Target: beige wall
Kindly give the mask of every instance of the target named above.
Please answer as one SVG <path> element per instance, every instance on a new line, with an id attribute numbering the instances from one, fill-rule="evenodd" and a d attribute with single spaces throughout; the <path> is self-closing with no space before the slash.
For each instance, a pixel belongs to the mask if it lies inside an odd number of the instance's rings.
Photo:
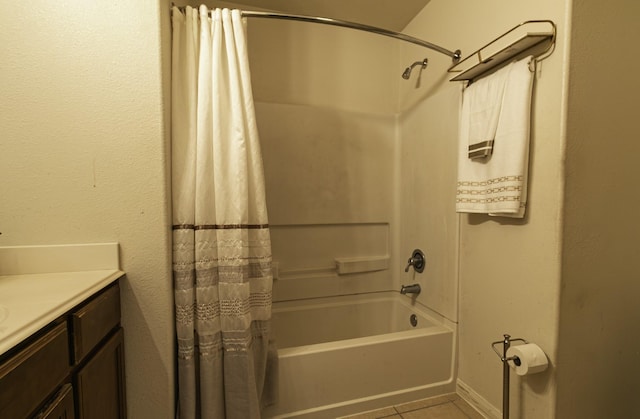
<path id="1" fill-rule="evenodd" d="M 638 107 L 636 103 L 640 90 L 640 81 L 634 75 L 640 71 L 640 57 L 632 52 L 640 39 L 640 4 L 619 0 L 605 3 L 573 1 L 570 63 L 569 106 L 567 124 L 566 183 L 564 217 L 562 287 L 559 336 L 557 417 L 604 418 L 640 417 L 640 405 L 637 400 L 638 380 L 640 373 L 640 336 L 639 325 L 640 265 L 638 241 L 640 233 L 637 211 L 640 200 L 638 157 L 640 150 L 637 127 Z"/>
<path id="2" fill-rule="evenodd" d="M 0 2 L 0 75 L 0 178 L 0 246 L 17 245 L 109 242 L 120 242 L 122 269 L 128 273 L 122 285 L 122 310 L 125 340 L 129 418 L 168 418 L 173 416 L 173 337 L 168 195 L 166 177 L 166 138 L 163 84 L 166 80 L 166 41 L 161 45 L 160 26 L 168 27 L 168 5 L 154 1 L 124 2 L 104 1 L 83 2 L 64 0 L 53 2 L 35 0 L 28 2 Z"/>
<path id="3" fill-rule="evenodd" d="M 323 25 L 268 19 L 251 19 L 249 23 L 250 61 L 255 100 L 261 102 L 286 103 L 322 107 L 371 114 L 395 114 L 395 85 L 389 81 L 398 74 L 398 69 L 393 65 L 397 56 L 397 42 L 378 35 Z"/>
<path id="4" fill-rule="evenodd" d="M 529 189 L 530 195 L 526 218 L 522 221 L 506 220 L 480 215 L 460 215 L 459 220 L 459 308 L 459 381 L 471 389 L 489 413 L 497 414 L 502 398 L 502 365 L 489 345 L 506 333 L 538 343 L 550 357 L 552 366 L 546 373 L 523 379 L 516 377 L 512 380 L 511 417 L 552 418 L 555 402 L 554 366 L 557 343 L 558 295 L 560 284 L 560 224 L 562 188 L 564 68 L 563 64 L 567 19 L 564 1 L 493 1 L 478 3 L 455 0 L 432 0 L 404 31 L 409 34 L 426 39 L 450 49 L 460 48 L 465 53 L 471 53 L 502 32 L 527 19 L 542 18 L 552 19 L 558 24 L 559 38 L 553 55 L 543 62 L 537 78 L 534 96 Z M 401 84 L 399 102 L 404 116 L 422 112 L 422 122 L 406 122 L 402 127 L 402 143 L 420 128 L 421 143 L 456 142 L 458 109 L 452 97 L 461 86 L 448 82 L 444 73 L 450 62 L 447 57 L 430 53 L 430 70 L 425 73 L 420 87 L 410 84 Z M 447 158 L 430 158 L 429 149 L 413 156 L 425 167 L 434 166 L 412 175 L 425 178 L 418 184 L 426 194 L 415 203 L 419 206 L 413 210 L 418 216 L 429 217 L 434 210 L 430 201 L 442 199 L 452 201 L 451 190 L 439 192 L 428 184 L 430 178 L 439 174 L 452 190 L 455 185 L 455 160 L 452 149 L 443 150 Z M 403 50 L 403 59 L 409 64 L 425 54 L 412 46 Z M 434 209 L 446 225 L 451 224 L 451 208 Z M 428 242 L 433 235 L 428 226 L 424 225 L 418 235 Z M 448 281 L 455 281 L 455 266 L 446 269 Z M 451 243 L 442 237 L 433 246 L 445 245 L 451 250 Z M 441 123 L 429 116 L 435 112 L 441 113 Z M 455 248 L 442 257 L 455 258 Z M 415 189 L 409 186 L 404 193 L 410 195 Z M 446 234 L 455 234 L 454 229 Z"/>

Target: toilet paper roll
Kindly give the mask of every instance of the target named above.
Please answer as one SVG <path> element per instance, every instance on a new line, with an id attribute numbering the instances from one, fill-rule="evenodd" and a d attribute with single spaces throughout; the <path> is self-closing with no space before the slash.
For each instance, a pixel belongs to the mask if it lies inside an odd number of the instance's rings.
<path id="1" fill-rule="evenodd" d="M 509 360 L 508 363 L 511 368 L 515 370 L 516 374 L 522 376 L 538 373 L 544 371 L 548 365 L 548 361 L 545 353 L 538 345 L 531 343 L 513 346 L 508 349 L 505 356 L 508 358 L 516 356 L 520 361 L 520 366 L 513 360 Z"/>

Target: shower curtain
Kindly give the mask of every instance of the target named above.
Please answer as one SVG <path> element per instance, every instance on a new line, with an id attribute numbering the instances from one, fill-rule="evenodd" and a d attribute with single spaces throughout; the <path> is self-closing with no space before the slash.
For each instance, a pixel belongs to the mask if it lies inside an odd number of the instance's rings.
<path id="1" fill-rule="evenodd" d="M 273 402 L 277 385 L 275 381 L 277 357 L 273 345 L 269 345 L 272 289 L 271 250 L 265 198 L 263 171 L 251 89 L 244 23 L 238 10 L 216 9 L 209 12 L 204 5 L 198 10 L 186 6 L 184 14 L 174 6 L 172 15 L 173 35 L 172 58 L 172 193 L 173 215 L 173 267 L 178 355 L 178 415 L 180 419 L 203 418 L 260 418 L 260 406 Z"/>

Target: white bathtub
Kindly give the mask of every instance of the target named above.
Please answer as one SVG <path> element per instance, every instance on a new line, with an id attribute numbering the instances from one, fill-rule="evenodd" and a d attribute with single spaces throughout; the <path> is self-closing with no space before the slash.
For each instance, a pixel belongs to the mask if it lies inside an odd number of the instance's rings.
<path id="1" fill-rule="evenodd" d="M 455 391 L 453 379 L 453 360 L 454 334 L 451 326 L 436 314 L 411 304 L 411 299 L 396 292 L 388 292 L 275 303 L 273 311 L 273 325 L 279 356 L 279 403 L 263 411 L 263 416 L 269 418 L 303 417 L 308 418 L 330 418 Z M 412 313 L 417 319 L 417 326 L 412 326 L 410 320 Z"/>

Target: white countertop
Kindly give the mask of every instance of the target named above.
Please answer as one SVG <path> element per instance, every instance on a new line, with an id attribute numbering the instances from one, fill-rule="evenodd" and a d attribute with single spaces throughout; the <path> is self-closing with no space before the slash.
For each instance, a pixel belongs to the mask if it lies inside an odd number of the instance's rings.
<path id="1" fill-rule="evenodd" d="M 86 244 L 23 246 L 14 246 L 0 247 L 0 355 L 1 355 L 94 294 L 124 275 L 119 268 L 119 248 L 117 243 L 93 243 Z"/>
<path id="2" fill-rule="evenodd" d="M 92 295 L 121 277 L 125 273 L 118 270 L 98 270 L 96 271 L 66 272 L 35 274 L 13 275 L 0 276 L 0 355 L 18 344 Z"/>

